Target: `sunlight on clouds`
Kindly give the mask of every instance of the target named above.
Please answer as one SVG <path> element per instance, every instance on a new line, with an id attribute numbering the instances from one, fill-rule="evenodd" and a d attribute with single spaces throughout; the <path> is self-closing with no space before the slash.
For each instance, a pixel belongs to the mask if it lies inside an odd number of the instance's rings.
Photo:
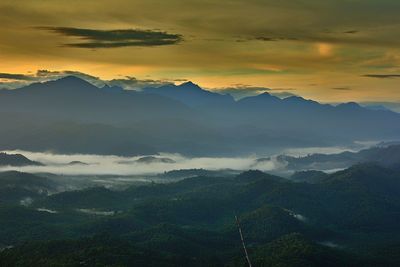
<path id="1" fill-rule="evenodd" d="M 329 57 L 333 55 L 333 46 L 329 44 L 325 43 L 319 43 L 315 46 L 317 46 L 317 50 L 320 56 L 325 57 Z"/>
<path id="2" fill-rule="evenodd" d="M 17 1 L 5 0 L 0 2 L 0 21 L 3 26 L 0 30 L 0 73 L 27 73 L 38 69 L 61 70 L 67 69 L 87 73 L 105 79 L 113 79 L 123 76 L 157 79 L 187 79 L 209 88 L 227 87 L 234 83 L 243 83 L 253 86 L 297 88 L 298 94 L 321 101 L 338 101 L 381 100 L 400 100 L 397 81 L 373 81 L 359 76 L 374 71 L 380 74 L 399 73 L 399 40 L 396 27 L 400 22 L 398 14 L 398 1 L 374 1 L 364 4 L 359 1 L 325 1 L 309 0 L 307 5 L 292 1 L 207 1 L 187 0 L 184 5 L 178 0 L 165 1 L 89 0 L 69 5 L 61 1 Z M 150 39 L 141 36 L 145 44 L 152 44 L 152 47 L 127 47 L 125 38 L 109 34 L 116 30 L 130 31 L 140 29 L 153 33 Z M 92 33 L 91 38 L 102 42 L 100 46 L 95 44 L 78 48 L 64 45 L 71 43 L 71 37 L 44 30 L 53 29 L 74 29 L 81 34 L 77 41 L 87 42 L 87 29 Z M 156 32 L 173 33 L 182 38 L 170 45 L 158 46 L 161 42 L 153 38 Z M 352 90 L 337 92 L 325 88 L 351 86 Z M 113 45 L 106 49 L 100 48 L 111 41 Z M 377 4 L 382 12 L 376 13 Z M 343 84 L 344 79 L 353 84 Z M 316 83 L 320 86 L 308 86 Z M 81 33 L 86 29 L 85 36 Z"/>

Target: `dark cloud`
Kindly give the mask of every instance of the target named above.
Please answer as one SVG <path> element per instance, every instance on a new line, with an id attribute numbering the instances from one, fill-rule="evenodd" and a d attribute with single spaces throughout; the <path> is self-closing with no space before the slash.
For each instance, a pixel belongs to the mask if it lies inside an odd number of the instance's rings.
<path id="1" fill-rule="evenodd" d="M 52 80 L 56 80 L 62 78 L 66 76 L 74 76 L 85 80 L 98 87 L 102 87 L 106 85 L 111 86 L 117 86 L 127 90 L 140 90 L 147 87 L 157 87 L 165 85 L 172 84 L 176 82 L 186 81 L 186 79 L 178 79 L 174 80 L 164 79 L 159 80 L 151 79 L 138 79 L 134 77 L 130 76 L 124 76 L 120 78 L 116 79 L 108 80 L 103 80 L 100 78 L 83 72 L 67 70 L 63 71 L 39 70 L 33 74 L 22 74 L 4 73 L 0 73 L 0 80 L 4 79 L 6 81 L 0 82 L 0 89 L 13 89 L 22 87 L 35 82 L 44 82 Z"/>
<path id="2" fill-rule="evenodd" d="M 348 34 L 355 34 L 359 32 L 358 30 L 351 30 L 347 31 L 343 32 L 343 33 Z"/>
<path id="3" fill-rule="evenodd" d="M 245 97 L 257 95 L 262 93 L 271 91 L 271 89 L 269 88 L 263 87 L 259 87 L 241 84 L 236 84 L 231 87 L 219 88 L 211 88 L 207 89 L 221 94 L 228 94 L 232 95 L 235 99 L 240 99 Z"/>
<path id="4" fill-rule="evenodd" d="M 187 79 L 173 79 L 174 82 L 186 82 L 189 80 Z"/>
<path id="5" fill-rule="evenodd" d="M 97 86 L 104 86 L 105 84 L 100 78 L 84 73 L 77 71 L 59 71 L 41 70 L 37 70 L 37 72 L 33 74 L 24 74 L 4 73 L 0 73 L 0 80 L 4 79 L 5 81 L 0 83 L 1 88 L 8 89 L 13 89 L 25 86 L 31 83 L 38 82 L 42 82 L 59 79 L 66 76 L 75 76 L 79 78 L 83 79 Z"/>
<path id="6" fill-rule="evenodd" d="M 82 72 L 69 70 L 61 71 L 39 70 L 38 70 L 35 75 L 31 75 L 32 79 L 38 82 L 42 82 L 45 81 L 58 79 L 67 76 L 74 76 L 85 80 L 95 85 L 100 87 L 105 85 L 105 83 L 98 77 L 87 74 Z"/>
<path id="7" fill-rule="evenodd" d="M 26 81 L 30 81 L 35 79 L 32 76 L 28 75 L 20 74 L 4 73 L 0 73 L 0 79 L 13 80 Z"/>
<path id="8" fill-rule="evenodd" d="M 400 78 L 400 74 L 366 74 L 361 76 L 364 76 L 362 77 L 374 78 L 383 79 Z"/>
<path id="9" fill-rule="evenodd" d="M 364 36 L 357 35 L 360 31 L 355 29 L 347 30 L 334 30 L 336 29 L 329 30 L 325 29 L 312 31 L 302 29 L 298 29 L 294 30 L 293 29 L 279 30 L 271 28 L 261 30 L 265 32 L 257 35 L 239 38 L 236 42 L 264 41 L 265 42 L 293 41 L 306 42 L 317 42 L 338 43 L 357 44 L 364 43 L 368 43 L 368 38 Z"/>
<path id="10" fill-rule="evenodd" d="M 252 37 L 239 37 L 239 39 L 236 39 L 236 42 L 241 42 L 258 41 L 270 42 L 287 41 L 297 41 L 300 39 L 296 37 L 295 37 L 269 36 L 256 36 Z"/>
<path id="11" fill-rule="evenodd" d="M 146 87 L 158 87 L 169 84 L 173 84 L 174 81 L 168 80 L 163 80 L 145 79 L 141 80 L 134 77 L 128 76 L 122 78 L 109 80 L 110 81 L 104 81 L 110 86 L 118 86 L 128 90 L 138 90 L 142 89 Z"/>
<path id="12" fill-rule="evenodd" d="M 298 38 L 294 37 L 270 37 L 261 36 L 253 38 L 256 40 L 263 41 L 273 41 L 271 42 L 280 41 L 294 41 L 299 40 Z"/>
<path id="13" fill-rule="evenodd" d="M 58 71 L 42 70 L 38 70 L 35 76 L 38 77 L 48 78 L 51 77 L 62 77 L 71 75 L 79 77 L 85 79 L 94 80 L 98 80 L 99 78 L 100 77 L 93 76 L 82 72 L 76 71 L 72 71 L 68 70 L 64 71 Z"/>
<path id="14" fill-rule="evenodd" d="M 77 37 L 85 42 L 70 43 L 64 44 L 66 46 L 80 48 L 112 48 L 134 46 L 145 47 L 169 45 L 177 44 L 183 40 L 182 34 L 171 34 L 166 32 L 153 30 L 129 29 L 107 30 L 61 27 L 39 27 L 39 29 L 47 30 L 53 32 L 66 36 L 73 37 Z"/>
<path id="15" fill-rule="evenodd" d="M 280 98 L 284 98 L 292 96 L 296 96 L 296 95 L 287 91 L 294 91 L 297 89 L 293 88 L 274 88 L 260 87 L 243 84 L 235 84 L 230 87 L 222 88 L 208 89 L 217 92 L 221 94 L 228 94 L 232 95 L 235 99 L 240 99 L 245 97 L 258 95 L 267 92 L 272 95 L 276 96 Z"/>
<path id="16" fill-rule="evenodd" d="M 273 88 L 270 90 L 279 91 L 295 91 L 299 89 L 294 88 Z"/>
<path id="17" fill-rule="evenodd" d="M 349 87 L 335 87 L 330 89 L 335 90 L 344 91 L 348 91 L 353 90 Z"/>

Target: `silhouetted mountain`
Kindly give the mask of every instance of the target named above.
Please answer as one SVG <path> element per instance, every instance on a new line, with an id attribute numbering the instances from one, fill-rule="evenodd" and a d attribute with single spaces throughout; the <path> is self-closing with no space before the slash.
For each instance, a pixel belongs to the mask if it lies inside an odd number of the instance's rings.
<path id="1" fill-rule="evenodd" d="M 72 161 L 67 164 L 69 165 L 90 165 L 86 163 L 81 161 Z"/>
<path id="2" fill-rule="evenodd" d="M 255 96 L 252 96 L 243 98 L 238 101 L 238 104 L 245 106 L 249 108 L 256 108 L 254 107 L 260 108 L 264 108 L 268 105 L 271 106 L 269 105 L 277 104 L 281 102 L 281 99 L 266 92 L 263 93 Z"/>
<path id="3" fill-rule="evenodd" d="M 126 91 L 109 87 L 103 88 L 99 88 L 79 78 L 72 76 L 68 76 L 58 80 L 41 83 L 35 83 L 19 89 L 0 92 L 0 111 L 12 113 L 13 112 L 28 112 L 32 115 L 34 114 L 57 119 L 66 119 L 83 122 L 95 122 L 110 123 L 114 124 L 122 122 L 129 122 L 140 121 L 152 118 L 166 118 L 170 117 L 181 118 L 190 113 L 189 109 L 179 102 L 163 97 L 154 95 L 152 96 L 138 93 L 134 91 Z"/>
<path id="4" fill-rule="evenodd" d="M 344 152 L 336 154 L 313 154 L 303 157 L 281 156 L 277 158 L 279 161 L 287 163 L 287 168 L 291 170 L 325 170 L 342 168 L 346 168 L 356 163 L 369 162 L 375 162 L 385 166 L 397 168 L 400 167 L 400 145 L 392 145 L 386 146 L 378 146 L 356 152 Z"/>
<path id="5" fill-rule="evenodd" d="M 262 154 L 278 152 L 284 148 L 344 145 L 360 140 L 396 139 L 400 137 L 400 115 L 394 112 L 369 110 L 354 103 L 335 106 L 323 104 L 298 97 L 278 98 L 267 93 L 235 101 L 228 95 L 222 95 L 204 90 L 190 82 L 178 86 L 169 85 L 158 88 L 148 88 L 141 92 L 122 90 L 118 87 L 107 87 L 99 88 L 78 78 L 70 76 L 54 81 L 43 83 L 36 83 L 16 90 L 0 91 L 0 118 L 2 122 L 2 130 L 0 134 L 0 149 L 21 149 L 38 151 L 51 150 L 66 153 L 87 153 L 133 155 L 148 155 L 162 151 L 192 155 L 208 156 Z"/>
<path id="6" fill-rule="evenodd" d="M 20 154 L 14 154 L 0 153 L 0 166 L 28 166 L 30 165 L 35 166 L 39 166 L 43 165 L 42 163 L 30 160 L 24 156 Z"/>
<path id="7" fill-rule="evenodd" d="M 299 107 L 314 107 L 321 106 L 321 104 L 317 102 L 312 100 L 308 100 L 298 96 L 291 96 L 286 98 L 285 99 L 284 97 L 283 102 L 288 103 L 291 105 L 293 105 Z"/>
<path id="8" fill-rule="evenodd" d="M 50 193 L 57 191 L 57 184 L 49 179 L 31 174 L 13 171 L 9 171 L 0 173 L 0 206 L 5 204 L 24 205 L 30 205 L 32 201 L 36 198 L 46 196 Z"/>
<path id="9" fill-rule="evenodd" d="M 136 161 L 136 162 L 141 163 L 149 164 L 154 163 L 175 163 L 175 161 L 169 158 L 161 157 L 148 156 L 146 157 L 142 157 L 137 160 Z"/>
<path id="10" fill-rule="evenodd" d="M 349 102 L 347 103 L 343 103 L 336 106 L 336 108 L 344 111 L 350 111 L 363 110 L 365 109 L 358 104 L 354 102 Z"/>
<path id="11" fill-rule="evenodd" d="M 373 108 L 371 109 L 376 109 L 376 107 L 384 107 L 384 109 L 388 109 L 395 112 L 400 112 L 400 103 L 398 102 L 361 102 L 362 105 L 368 108 L 371 107 Z"/>
<path id="12" fill-rule="evenodd" d="M 148 93 L 160 95 L 174 99 L 179 101 L 191 107 L 211 105 L 216 105 L 233 103 L 234 101 L 233 97 L 229 95 L 223 95 L 216 93 L 204 90 L 197 85 L 191 82 L 187 82 L 177 86 L 175 85 L 167 85 L 156 88 L 147 88 L 143 89 L 143 92 Z"/>
<path id="13" fill-rule="evenodd" d="M 366 106 L 365 107 L 372 110 L 390 111 L 393 111 L 388 108 L 382 105 L 368 105 Z"/>

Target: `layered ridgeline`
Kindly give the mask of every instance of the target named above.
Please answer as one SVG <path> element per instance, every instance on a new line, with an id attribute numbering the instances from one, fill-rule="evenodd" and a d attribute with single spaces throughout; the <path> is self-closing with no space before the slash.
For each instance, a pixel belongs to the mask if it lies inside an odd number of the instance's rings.
<path id="1" fill-rule="evenodd" d="M 384 166 L 386 166 L 400 169 L 400 144 L 396 143 L 395 144 L 387 143 L 389 144 L 382 143 L 382 144 L 355 152 L 346 151 L 341 153 L 329 154 L 316 153 L 303 156 L 296 157 L 288 155 L 282 155 L 272 158 L 270 157 L 257 159 L 255 165 L 274 160 L 280 164 L 284 169 L 294 171 L 321 171 L 328 170 L 343 169 L 355 164 L 361 163 L 372 162 L 378 163 Z M 317 175 L 319 173 L 313 173 Z"/>
<path id="2" fill-rule="evenodd" d="M 13 171 L 9 171 L 0 173 L 0 206 L 7 205 L 12 205 L 19 204 L 23 206 L 29 206 L 34 200 L 48 195 L 51 193 L 59 191 L 59 185 L 56 181 L 46 178 L 32 174 Z M 10 216 L 14 216 L 11 213 Z"/>
<path id="3" fill-rule="evenodd" d="M 374 162 L 386 166 L 400 168 L 400 145 L 391 145 L 389 146 L 378 146 L 356 152 L 344 152 L 336 154 L 314 154 L 302 157 L 281 156 L 277 159 L 287 162 L 287 168 L 291 170 L 297 170 L 314 169 L 319 170 L 341 168 L 346 168 L 351 165 L 364 162 Z"/>
<path id="4" fill-rule="evenodd" d="M 400 135 L 400 114 L 385 110 L 373 110 L 362 107 L 355 103 L 348 103 L 335 106 L 324 104 L 294 96 L 281 99 L 266 93 L 236 101 L 230 96 L 207 91 L 190 82 L 179 85 L 170 85 L 157 88 L 147 88 L 140 92 L 123 90 L 117 87 L 107 87 L 100 88 L 73 76 L 54 81 L 33 84 L 16 90 L 0 90 L 0 119 L 2 123 L 0 134 L 0 150 L 21 149 L 35 151 L 51 151 L 67 153 L 83 153 L 128 155 L 153 154 L 159 152 L 176 152 L 191 156 L 204 155 L 236 155 L 269 152 L 289 147 L 329 146 L 350 144 L 356 140 L 377 140 L 398 139 Z"/>
<path id="5" fill-rule="evenodd" d="M 120 192 L 104 188 L 96 188 L 49 194 L 55 185 L 46 178 L 18 173 L 5 173 L 0 176 L 0 188 L 7 189 L 10 180 L 14 179 L 13 188 L 24 188 L 29 183 L 32 189 L 41 187 L 43 194 L 31 195 L 31 202 L 22 204 L 17 198 L 0 201 L 0 237 L 1 243 L 0 266 L 133 266 L 246 266 L 241 243 L 234 215 L 238 215 L 251 259 L 255 266 L 400 266 L 400 240 L 400 174 L 398 170 L 370 163 L 364 163 L 320 178 L 318 182 L 308 183 L 299 183 L 258 171 L 249 171 L 233 176 L 205 176 L 189 178 L 174 183 L 133 186 Z"/>
<path id="6" fill-rule="evenodd" d="M 0 167 L 7 166 L 15 166 L 19 167 L 24 166 L 42 166 L 43 164 L 39 162 L 33 161 L 21 154 L 12 154 L 0 152 Z"/>

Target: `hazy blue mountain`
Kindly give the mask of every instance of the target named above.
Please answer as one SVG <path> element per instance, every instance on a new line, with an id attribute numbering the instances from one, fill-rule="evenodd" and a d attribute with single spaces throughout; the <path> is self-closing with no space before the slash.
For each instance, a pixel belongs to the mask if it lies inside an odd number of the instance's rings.
<path id="1" fill-rule="evenodd" d="M 231 96 L 207 91 L 190 82 L 178 86 L 170 85 L 157 88 L 148 88 L 141 92 L 123 90 L 118 87 L 108 87 L 99 88 L 72 75 L 55 81 L 33 84 L 16 90 L 0 91 L 0 119 L 2 123 L 0 134 L 0 149 L 22 149 L 38 151 L 51 150 L 67 153 L 87 153 L 133 155 L 149 155 L 160 151 L 205 156 L 268 154 L 279 152 L 282 148 L 346 145 L 358 140 L 384 140 L 400 138 L 400 114 L 388 111 L 377 111 L 364 108 L 355 103 L 349 103 L 336 106 L 324 104 L 294 96 L 283 99 L 278 98 L 267 93 L 234 101 Z"/>
<path id="2" fill-rule="evenodd" d="M 0 149 L 7 150 L 21 149 L 31 151 L 51 151 L 63 153 L 80 153 L 103 154 L 133 155 L 152 154 L 159 152 L 149 141 L 151 137 L 149 133 L 144 134 L 141 129 L 129 128 L 103 124 L 91 123 L 81 123 L 70 121 L 59 121 L 41 116 L 33 116 L 30 114 L 0 113 L 0 118 L 3 123 L 2 131 L 0 131 Z"/>
<path id="3" fill-rule="evenodd" d="M 229 95 L 224 95 L 208 91 L 203 89 L 197 85 L 191 82 L 187 82 L 180 85 L 167 85 L 156 88 L 144 88 L 142 92 L 147 93 L 161 95 L 167 97 L 177 100 L 187 105 L 192 107 L 212 105 L 216 105 L 233 103 L 234 101 L 233 97 Z"/>
<path id="4" fill-rule="evenodd" d="M 94 122 L 114 124 L 123 122 L 126 123 L 155 118 L 182 118 L 190 114 L 190 110 L 184 105 L 179 102 L 161 96 L 141 94 L 134 91 L 126 91 L 116 87 L 107 87 L 99 88 L 79 78 L 72 76 L 68 76 L 59 80 L 42 83 L 35 83 L 19 89 L 4 91 L 0 91 L 0 111 L 7 112 L 24 112 L 57 119 L 66 119 L 83 122 Z"/>
<path id="5" fill-rule="evenodd" d="M 361 104 L 366 107 L 368 108 L 372 107 L 373 109 L 377 107 L 383 107 L 383 108 L 391 110 L 395 112 L 400 112 L 400 103 L 396 102 L 362 102 Z"/>
<path id="6" fill-rule="evenodd" d="M 391 111 L 390 109 L 382 105 L 369 105 L 365 106 L 365 107 L 372 110 L 378 110 L 387 111 Z"/>
<path id="7" fill-rule="evenodd" d="M 116 94 L 121 93 L 125 92 L 124 91 L 124 89 L 120 87 L 116 86 L 114 86 L 104 85 L 101 89 L 102 91 L 106 91 L 107 92 Z"/>
<path id="8" fill-rule="evenodd" d="M 287 168 L 291 170 L 325 170 L 342 168 L 346 168 L 354 164 L 360 163 L 371 162 L 379 163 L 384 166 L 392 167 L 396 168 L 400 167 L 400 145 L 396 144 L 392 145 L 378 146 L 356 152 L 344 152 L 336 154 L 313 154 L 302 157 L 287 156 L 283 155 L 278 157 L 279 161 L 287 163 Z"/>
<path id="9" fill-rule="evenodd" d="M 268 93 L 269 92 L 264 92 L 264 93 L 254 96 L 247 97 L 243 98 L 238 101 L 238 104 L 242 105 L 248 108 L 264 108 L 271 105 L 281 103 L 281 99 Z"/>
<path id="10" fill-rule="evenodd" d="M 196 122 L 197 115 L 190 108 L 179 102 L 162 96 L 144 94 L 131 91 L 124 91 L 114 87 L 98 88 L 87 82 L 75 77 L 71 76 L 55 81 L 33 84 L 16 90 L 0 92 L 0 118 L 2 122 L 2 130 L 0 134 L 0 149 L 52 150 L 70 153 L 76 152 L 87 153 L 136 155 L 141 154 L 152 154 L 162 151 L 173 151 L 172 147 L 178 147 L 177 152 L 184 153 L 194 148 L 186 145 L 196 139 L 203 143 L 209 143 L 211 147 L 215 145 L 215 134 L 200 122 Z M 193 142 L 193 146 L 208 148 Z M 177 146 L 177 142 L 185 143 Z"/>

